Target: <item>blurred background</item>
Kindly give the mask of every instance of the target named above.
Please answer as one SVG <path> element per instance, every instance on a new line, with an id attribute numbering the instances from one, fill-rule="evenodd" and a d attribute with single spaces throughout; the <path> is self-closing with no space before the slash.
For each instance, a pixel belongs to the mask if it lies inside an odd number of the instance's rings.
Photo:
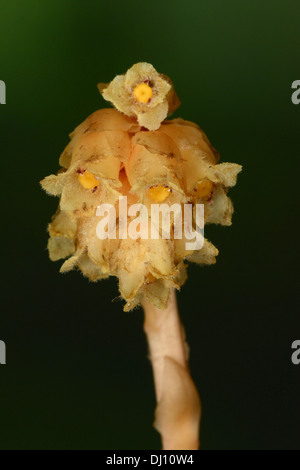
<path id="1" fill-rule="evenodd" d="M 22 0 L 0 1 L 0 79 L 6 82 L 8 104 L 0 106 L 0 151 L 2 162 L 1 294 L 0 337 L 7 345 L 7 365 L 0 368 L 0 449 L 160 449 L 160 438 L 152 426 L 155 401 L 151 367 L 148 360 L 142 309 L 124 314 L 115 278 L 93 284 L 76 272 L 59 275 L 60 262 L 53 263 L 48 260 L 46 227 L 57 206 L 57 199 L 48 197 L 38 185 L 43 177 L 58 170 L 58 157 L 68 141 L 68 133 L 96 109 L 107 106 L 95 86 L 100 81 L 107 82 L 139 61 L 151 62 L 158 71 L 171 76 L 182 104 L 174 116 L 198 122 L 220 153 L 222 160 L 243 164 L 243 171 L 230 194 L 236 208 L 232 227 L 208 226 L 206 235 L 220 250 L 217 265 L 209 267 L 190 266 L 188 280 L 177 297 L 191 352 L 191 372 L 202 398 L 201 449 L 300 449 L 300 367 L 291 363 L 291 343 L 300 337 L 300 317 L 296 307 L 299 229 L 297 212 L 300 141 L 299 137 L 300 107 L 291 103 L 291 83 L 300 78 L 300 1 L 254 0 L 241 2 L 236 0 L 136 1 Z"/>

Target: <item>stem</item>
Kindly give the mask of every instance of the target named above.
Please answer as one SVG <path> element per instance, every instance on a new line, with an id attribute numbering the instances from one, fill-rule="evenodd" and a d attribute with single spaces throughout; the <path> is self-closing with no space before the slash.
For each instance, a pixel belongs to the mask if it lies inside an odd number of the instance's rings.
<path id="1" fill-rule="evenodd" d="M 194 383 L 191 378 L 188 368 L 188 350 L 183 327 L 180 321 L 177 305 L 175 289 L 171 289 L 168 305 L 165 310 L 161 310 L 144 300 L 142 304 L 145 314 L 144 330 L 147 336 L 150 352 L 150 358 L 153 370 L 157 403 L 154 426 L 162 435 L 163 450 L 195 450 L 199 448 L 199 427 L 201 411 L 200 399 Z"/>

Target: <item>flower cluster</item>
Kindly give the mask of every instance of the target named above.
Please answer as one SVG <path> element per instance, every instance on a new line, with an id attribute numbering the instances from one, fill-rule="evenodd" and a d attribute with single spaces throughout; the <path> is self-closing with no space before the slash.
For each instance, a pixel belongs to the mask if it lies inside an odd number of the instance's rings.
<path id="1" fill-rule="evenodd" d="M 119 290 L 126 303 L 124 310 L 131 310 L 145 298 L 159 308 L 166 308 L 171 286 L 179 289 L 185 281 L 187 262 L 195 262 L 201 264 L 213 264 L 218 251 L 207 239 L 200 251 L 186 250 L 185 239 L 175 239 L 171 232 L 171 239 L 99 239 L 96 233 L 99 217 L 96 212 L 99 205 L 106 203 L 115 206 L 117 215 L 116 222 L 118 227 L 118 202 L 120 196 L 127 196 L 128 205 L 140 202 L 148 206 L 152 204 L 204 204 L 205 223 L 230 225 L 233 207 L 227 195 L 228 188 L 235 185 L 237 175 L 241 169 L 240 165 L 229 163 L 218 164 L 219 155 L 210 143 L 203 131 L 195 124 L 182 119 L 164 120 L 175 97 L 171 84 L 154 70 L 152 66 L 142 63 L 132 67 L 124 76 L 118 76 L 103 91 L 103 96 L 111 101 L 119 109 L 102 109 L 92 114 L 70 134 L 71 139 L 61 156 L 59 162 L 62 168 L 56 175 L 50 175 L 41 181 L 42 186 L 49 194 L 60 197 L 59 207 L 48 228 L 49 234 L 48 248 L 51 261 L 66 259 L 61 268 L 62 273 L 77 267 L 91 280 L 96 281 L 112 275 L 119 279 Z M 152 94 L 143 85 L 150 86 Z"/>

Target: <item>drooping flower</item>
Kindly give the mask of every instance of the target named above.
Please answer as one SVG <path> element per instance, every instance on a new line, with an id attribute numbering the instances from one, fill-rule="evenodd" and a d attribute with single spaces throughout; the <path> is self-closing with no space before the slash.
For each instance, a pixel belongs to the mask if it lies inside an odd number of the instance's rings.
<path id="1" fill-rule="evenodd" d="M 123 75 L 118 75 L 108 84 L 100 83 L 98 87 L 104 99 L 111 102 L 117 109 L 128 116 L 137 118 L 139 124 L 149 130 L 154 130 L 158 129 L 162 121 L 177 108 L 180 104 L 179 100 L 175 92 L 170 78 L 165 75 L 158 73 L 150 63 L 141 62 L 134 65 Z"/>
<path id="2" fill-rule="evenodd" d="M 172 107 L 170 99 L 171 84 L 148 64 L 143 63 L 134 65 L 124 76 L 117 76 L 103 92 L 106 98 L 111 100 L 118 109 L 103 109 L 95 112 L 74 130 L 69 143 L 60 158 L 61 169 L 57 174 L 46 177 L 40 184 L 50 194 L 60 197 L 59 207 L 48 228 L 50 237 L 48 247 L 51 260 L 66 259 L 60 272 L 66 272 L 76 267 L 93 282 L 112 275 L 118 278 L 121 296 L 126 300 L 125 310 L 131 310 L 145 298 L 159 308 L 166 308 L 171 287 L 180 289 L 187 277 L 186 270 L 188 263 L 213 264 L 219 251 L 206 239 L 201 250 L 187 249 L 185 236 L 177 239 L 174 234 L 174 219 L 169 219 L 170 238 L 151 239 L 143 237 L 142 233 L 136 239 L 121 237 L 100 239 L 97 234 L 97 226 L 104 216 L 97 213 L 98 206 L 110 203 L 116 215 L 115 222 L 108 230 L 119 234 L 124 222 L 120 213 L 119 198 L 127 198 L 128 206 L 142 203 L 147 208 L 163 203 L 171 207 L 174 203 L 182 207 L 186 202 L 194 207 L 199 203 L 204 204 L 204 220 L 206 224 L 211 223 L 230 225 L 234 207 L 227 195 L 228 189 L 234 185 L 241 166 L 233 163 L 218 163 L 219 155 L 203 132 L 196 124 L 180 119 L 162 121 Z M 141 99 L 148 90 L 140 84 L 151 85 L 151 100 Z M 126 216 L 126 235 L 128 235 L 128 227 L 135 217 L 128 212 Z M 146 224 L 148 231 L 152 221 L 150 214 Z M 140 103 L 135 97 L 140 95 Z M 196 222 L 194 213 L 194 227 Z"/>

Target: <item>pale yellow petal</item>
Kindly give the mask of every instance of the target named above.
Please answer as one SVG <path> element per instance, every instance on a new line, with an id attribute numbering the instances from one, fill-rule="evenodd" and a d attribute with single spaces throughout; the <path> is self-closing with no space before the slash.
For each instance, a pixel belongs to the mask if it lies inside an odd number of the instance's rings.
<path id="1" fill-rule="evenodd" d="M 90 131 L 81 136 L 77 141 L 73 152 L 71 166 L 74 169 L 80 167 L 86 168 L 97 176 L 115 181 L 118 181 L 118 177 L 122 162 L 127 160 L 130 154 L 131 146 L 129 137 L 127 133 L 122 131 L 106 131 L 100 132 L 94 131 Z"/>
<path id="2" fill-rule="evenodd" d="M 170 292 L 170 288 L 166 286 L 166 285 L 163 279 L 158 279 L 153 282 L 145 285 L 143 290 L 144 296 L 147 300 L 155 306 L 160 309 L 166 309 L 168 301 Z"/>
<path id="3" fill-rule="evenodd" d="M 231 221 L 232 215 L 234 211 L 232 203 L 230 199 L 226 195 L 225 191 L 221 185 L 217 185 L 214 191 L 213 196 L 211 203 L 208 207 L 208 215 L 205 223 L 212 223 L 219 224 L 227 226 L 230 226 L 232 222 Z"/>
<path id="4" fill-rule="evenodd" d="M 138 144 L 143 146 L 150 152 L 154 154 L 159 154 L 164 156 L 168 159 L 165 163 L 169 160 L 173 162 L 173 160 L 177 163 L 177 167 L 179 170 L 179 166 L 182 161 L 181 155 L 179 149 L 175 143 L 172 138 L 160 130 L 154 131 L 141 131 L 136 133 L 132 138 L 132 146 Z"/>
<path id="5" fill-rule="evenodd" d="M 69 168 L 75 145 L 80 137 L 87 132 L 91 132 L 95 131 L 100 132 L 104 131 L 135 132 L 141 129 L 140 127 L 135 119 L 126 116 L 115 109 L 105 108 L 92 113 L 89 117 L 78 126 L 75 129 L 70 135 L 71 140 L 62 153 L 59 162 L 64 168 Z"/>
<path id="6" fill-rule="evenodd" d="M 60 195 L 63 189 L 65 182 L 66 174 L 64 173 L 60 173 L 57 175 L 52 174 L 44 178 L 40 183 L 42 187 L 47 193 L 51 195 L 58 196 Z"/>
<path id="7" fill-rule="evenodd" d="M 182 261 L 178 267 L 178 274 L 176 274 L 172 280 L 172 287 L 175 287 L 176 289 L 180 289 L 180 287 L 184 284 L 187 279 L 188 275 L 187 274 L 187 265 L 185 265 Z"/>
<path id="8" fill-rule="evenodd" d="M 184 227 L 182 230 L 182 237 L 177 239 L 174 239 L 174 245 L 175 255 L 177 260 L 183 259 L 192 254 L 193 250 L 187 250 L 186 248 L 186 244 L 191 242 L 191 240 L 188 240 L 185 236 L 184 231 Z"/>
<path id="9" fill-rule="evenodd" d="M 60 203 L 61 210 L 73 213 L 73 216 L 88 215 L 88 214 L 93 215 L 98 205 L 104 200 L 103 195 L 104 188 L 100 183 L 96 190 L 87 189 L 83 188 L 78 179 L 78 175 L 75 171 L 71 174 L 69 174 L 64 187 L 61 198 Z"/>
<path id="10" fill-rule="evenodd" d="M 149 130 L 157 130 L 160 126 L 161 122 L 167 117 L 168 113 L 168 105 L 167 100 L 163 102 L 158 104 L 154 107 L 150 108 L 150 106 L 145 113 L 141 110 L 137 109 L 136 113 L 137 115 L 138 123 Z"/>
<path id="11" fill-rule="evenodd" d="M 81 254 L 81 253 L 80 249 L 79 251 L 75 252 L 75 254 L 69 258 L 69 259 L 64 262 L 60 269 L 60 272 L 63 273 L 68 272 L 75 268 L 76 265 Z"/>
<path id="12" fill-rule="evenodd" d="M 115 274 L 115 272 L 112 272 L 114 267 L 111 267 L 112 263 L 111 259 L 113 254 L 117 254 L 119 250 L 120 240 L 118 239 L 113 240 L 108 238 L 102 239 L 97 236 L 97 225 L 101 219 L 100 217 L 93 217 L 89 222 L 86 227 L 84 233 L 83 239 L 85 239 L 87 244 L 88 254 L 89 258 L 97 265 L 100 267 L 103 273 L 108 273 Z"/>
<path id="13" fill-rule="evenodd" d="M 234 163 L 222 163 L 211 167 L 210 180 L 217 183 L 220 183 L 226 187 L 232 187 L 236 185 L 237 175 L 242 171 L 242 166 Z"/>
<path id="14" fill-rule="evenodd" d="M 144 62 L 141 62 L 134 64 L 126 73 L 124 77 L 124 84 L 127 89 L 131 89 L 131 88 L 133 84 L 141 82 L 147 79 L 151 79 L 154 76 L 156 76 L 157 72 L 154 67 L 150 63 Z"/>
<path id="15" fill-rule="evenodd" d="M 96 111 L 87 118 L 85 122 L 88 131 L 114 131 L 135 132 L 140 130 L 140 126 L 137 124 L 136 119 L 129 118 L 115 109 L 111 108 L 105 108 Z"/>
<path id="16" fill-rule="evenodd" d="M 124 269 L 120 269 L 118 272 L 119 282 L 119 289 L 122 296 L 126 301 L 130 301 L 134 299 L 144 282 L 146 270 L 145 265 L 142 263 L 137 265 L 134 271 L 130 272 Z"/>
<path id="17" fill-rule="evenodd" d="M 102 90 L 102 95 L 105 100 L 109 101 L 120 111 L 128 116 L 134 116 L 135 114 L 132 108 L 133 103 L 133 99 L 125 85 L 125 80 L 124 75 L 117 75 L 109 84 L 107 87 Z"/>
<path id="18" fill-rule="evenodd" d="M 63 211 L 59 211 L 53 218 L 52 222 L 48 225 L 48 230 L 51 237 L 58 236 L 63 236 L 69 238 L 73 238 L 76 232 L 77 227 L 77 223 L 70 216 L 67 212 Z"/>
<path id="19" fill-rule="evenodd" d="M 60 156 L 59 161 L 60 166 L 61 166 L 65 168 L 69 168 L 73 151 L 74 147 L 75 144 L 78 138 L 88 129 L 88 125 L 86 121 L 83 121 L 82 123 L 75 128 L 73 132 L 69 134 L 70 140 L 70 141 Z"/>
<path id="20" fill-rule="evenodd" d="M 51 237 L 49 238 L 47 247 L 49 252 L 49 257 L 51 261 L 57 261 L 57 260 L 66 258 L 73 254 L 75 251 L 75 246 L 73 240 L 71 239 L 60 236 L 54 236 L 56 237 Z"/>
<path id="21" fill-rule="evenodd" d="M 174 276 L 178 272 L 174 264 L 174 251 L 173 244 L 172 240 L 164 239 L 157 239 L 157 240 L 148 238 L 150 239 L 144 241 L 146 248 L 146 261 L 148 265 L 150 272 L 156 277 L 170 277 Z"/>
<path id="22" fill-rule="evenodd" d="M 82 273 L 92 281 L 95 282 L 102 279 L 106 279 L 110 275 L 103 273 L 103 272 L 100 267 L 91 261 L 87 254 L 84 254 L 79 257 L 77 265 L 78 267 L 82 272 Z"/>
<path id="23" fill-rule="evenodd" d="M 219 252 L 217 248 L 211 243 L 207 240 L 205 239 L 203 247 L 199 250 L 194 251 L 192 254 L 187 257 L 188 261 L 200 264 L 205 264 L 209 265 L 211 264 L 215 264 L 216 260 L 216 256 L 217 256 Z"/>
<path id="24" fill-rule="evenodd" d="M 202 129 L 194 123 L 178 118 L 171 121 L 167 121 L 162 124 L 160 130 L 170 136 L 175 142 L 182 154 L 187 150 L 194 149 L 200 151 L 207 161 L 207 162 L 215 164 L 219 158 L 219 154 L 212 145 Z"/>
<path id="25" fill-rule="evenodd" d="M 140 290 L 138 294 L 134 297 L 134 299 L 127 302 L 126 303 L 123 309 L 124 312 L 128 312 L 132 310 L 138 306 L 141 302 L 143 298 L 142 290 Z"/>
<path id="26" fill-rule="evenodd" d="M 133 148 L 129 159 L 125 165 L 126 172 L 128 179 L 133 191 L 137 192 L 141 191 L 145 192 L 146 188 L 158 184 L 165 184 L 177 191 L 182 191 L 183 193 L 181 180 L 182 176 L 181 169 L 176 158 L 170 158 L 166 155 L 156 154 L 146 149 L 143 145 L 135 144 Z"/>

